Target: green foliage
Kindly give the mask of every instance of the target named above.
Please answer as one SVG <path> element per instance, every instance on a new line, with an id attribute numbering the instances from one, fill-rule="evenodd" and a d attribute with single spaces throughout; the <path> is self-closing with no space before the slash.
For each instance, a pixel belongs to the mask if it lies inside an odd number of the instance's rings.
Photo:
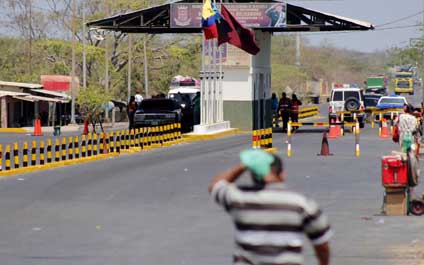
<path id="1" fill-rule="evenodd" d="M 106 93 L 103 88 L 95 87 L 89 87 L 86 89 L 81 89 L 78 97 L 77 98 L 77 103 L 79 106 L 81 113 L 87 117 L 90 117 L 97 114 L 102 111 L 102 106 L 104 106 L 112 99 L 112 95 L 110 93 Z"/>

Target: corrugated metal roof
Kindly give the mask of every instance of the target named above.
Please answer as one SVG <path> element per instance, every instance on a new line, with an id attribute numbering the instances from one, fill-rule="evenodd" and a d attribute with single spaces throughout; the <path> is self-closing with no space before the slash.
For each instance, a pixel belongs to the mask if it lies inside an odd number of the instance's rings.
<path id="1" fill-rule="evenodd" d="M 52 96 L 64 98 L 62 99 L 70 99 L 70 95 L 69 97 L 67 94 L 59 92 L 52 91 L 48 90 L 40 89 L 31 89 L 31 91 L 38 93 L 39 93 Z"/>
<path id="2" fill-rule="evenodd" d="M 0 90 L 0 97 L 9 96 L 26 96 L 31 94 L 19 92 L 8 91 Z"/>
<path id="3" fill-rule="evenodd" d="M 25 96 L 14 96 L 14 98 L 22 100 L 31 101 L 31 102 L 40 101 L 50 102 L 65 103 L 69 102 L 69 100 L 60 99 L 44 97 L 40 96 L 29 95 Z"/>
<path id="4" fill-rule="evenodd" d="M 40 84 L 26 83 L 14 82 L 0 81 L 0 86 L 6 86 L 15 87 L 28 88 L 32 89 L 37 88 L 42 88 L 42 85 Z"/>

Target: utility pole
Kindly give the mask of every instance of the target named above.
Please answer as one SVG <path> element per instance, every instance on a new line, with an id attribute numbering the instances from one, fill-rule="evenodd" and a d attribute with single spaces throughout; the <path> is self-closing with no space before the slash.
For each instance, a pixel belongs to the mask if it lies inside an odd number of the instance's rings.
<path id="1" fill-rule="evenodd" d="M 29 55 L 28 61 L 29 71 L 30 77 L 32 74 L 32 0 L 28 0 L 29 8 L 29 30 L 28 28 L 29 34 L 29 50 L 28 57 Z"/>
<path id="2" fill-rule="evenodd" d="M 82 10 L 83 28 L 83 36 L 82 40 L 83 42 L 83 88 L 86 89 L 87 87 L 87 74 L 86 49 L 86 22 L 85 5 L 85 0 L 82 0 Z"/>
<path id="3" fill-rule="evenodd" d="M 147 57 L 146 50 L 147 52 L 146 44 L 147 46 L 147 34 L 145 34 L 144 39 L 143 45 L 144 61 L 144 68 L 145 86 L 145 97 L 148 98 L 149 90 L 148 72 Z"/>
<path id="4" fill-rule="evenodd" d="M 301 46 L 301 41 L 300 34 L 298 31 L 296 34 L 296 61 L 295 63 L 297 67 L 301 66 L 301 50 L 300 52 Z"/>
<path id="5" fill-rule="evenodd" d="M 109 93 L 109 44 L 108 46 L 109 42 L 108 34 L 106 32 L 105 35 L 105 92 L 108 93 Z M 105 5 L 106 15 L 109 17 L 110 14 L 108 2 L 107 0 L 105 1 Z M 109 119 L 109 114 L 108 105 L 110 104 L 107 104 L 106 107 L 105 116 L 105 120 L 108 121 Z"/>
<path id="6" fill-rule="evenodd" d="M 75 91 L 76 87 L 75 80 L 76 60 L 76 0 L 72 0 L 72 59 L 71 80 L 71 119 L 70 123 L 75 125 Z"/>
<path id="7" fill-rule="evenodd" d="M 131 80 L 132 62 L 132 37 L 130 33 L 128 33 L 128 82 L 128 102 L 129 102 L 131 95 Z"/>

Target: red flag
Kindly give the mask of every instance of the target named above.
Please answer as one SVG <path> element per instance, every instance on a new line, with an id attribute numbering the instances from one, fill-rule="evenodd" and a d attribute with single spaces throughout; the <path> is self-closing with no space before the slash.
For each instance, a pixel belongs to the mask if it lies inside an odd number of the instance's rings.
<path id="1" fill-rule="evenodd" d="M 221 14 L 222 18 L 226 21 L 231 29 L 231 31 L 224 34 L 218 34 L 218 45 L 227 42 L 245 51 L 250 54 L 255 55 L 261 50 L 257 45 L 254 38 L 254 32 L 242 26 L 233 16 L 226 8 L 223 4 L 221 10 Z"/>

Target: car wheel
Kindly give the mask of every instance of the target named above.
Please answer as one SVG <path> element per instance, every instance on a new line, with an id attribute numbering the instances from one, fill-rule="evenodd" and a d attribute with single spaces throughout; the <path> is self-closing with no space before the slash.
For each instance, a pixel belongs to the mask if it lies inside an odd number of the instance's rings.
<path id="1" fill-rule="evenodd" d="M 418 216 L 420 216 L 424 214 L 424 202 L 420 200 L 413 200 L 411 203 L 411 209 L 410 209 L 412 214 Z"/>
<path id="2" fill-rule="evenodd" d="M 348 111 L 354 111 L 359 109 L 360 105 L 360 103 L 356 98 L 352 97 L 347 99 L 346 98 L 345 105 L 345 109 Z"/>

